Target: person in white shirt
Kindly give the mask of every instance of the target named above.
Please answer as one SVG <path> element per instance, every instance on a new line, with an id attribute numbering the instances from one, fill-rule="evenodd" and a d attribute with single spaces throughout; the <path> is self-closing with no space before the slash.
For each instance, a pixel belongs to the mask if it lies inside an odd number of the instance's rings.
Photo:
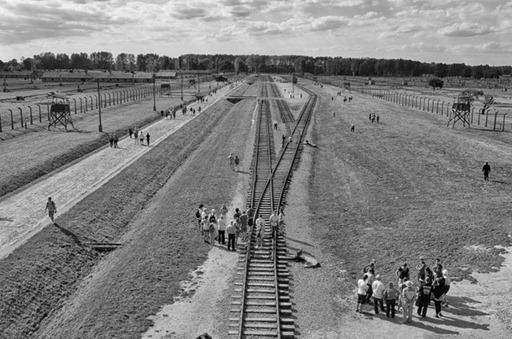
<path id="1" fill-rule="evenodd" d="M 222 214 L 219 216 L 218 225 L 218 243 L 224 245 L 225 243 L 225 235 L 226 223 L 225 216 L 226 215 Z"/>
<path id="2" fill-rule="evenodd" d="M 373 293 L 374 304 L 374 308 L 375 314 L 379 314 L 379 308 L 384 313 L 385 311 L 383 301 L 383 294 L 385 289 L 385 285 L 381 282 L 381 278 L 378 274 L 375 278 L 375 280 L 372 285 Z"/>
<path id="3" fill-rule="evenodd" d="M 259 216 L 256 220 L 255 225 L 257 233 L 257 243 L 256 248 L 262 247 L 263 245 L 264 228 L 265 224 L 264 219 L 263 219 L 261 214 L 259 214 Z"/>
<path id="4" fill-rule="evenodd" d="M 357 292 L 358 296 L 357 303 L 356 312 L 363 312 L 363 305 L 365 304 L 366 300 L 366 294 L 369 288 L 367 284 L 368 275 L 364 274 L 363 278 L 358 280 L 358 287 Z"/>

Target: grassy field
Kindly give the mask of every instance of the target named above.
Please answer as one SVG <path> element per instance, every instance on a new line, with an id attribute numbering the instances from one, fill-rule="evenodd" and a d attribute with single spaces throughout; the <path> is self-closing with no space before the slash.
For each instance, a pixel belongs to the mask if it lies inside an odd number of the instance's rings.
<path id="1" fill-rule="evenodd" d="M 315 132 L 319 150 L 315 155 L 315 166 L 311 175 L 311 207 L 319 224 L 317 231 L 325 249 L 349 268 L 350 284 L 361 276 L 362 268 L 373 258 L 377 259 L 379 272 L 386 280 L 391 280 L 397 267 L 405 261 L 414 266 L 422 254 L 430 264 L 438 256 L 456 279 L 472 279 L 469 274 L 474 271 L 485 272 L 496 270 L 503 259 L 494 245 L 509 245 L 511 241 L 508 237 L 512 215 L 508 207 L 510 200 L 509 192 L 512 174 L 510 156 L 511 134 L 463 128 L 445 128 L 446 117 L 402 107 L 358 94 L 352 103 L 343 104 L 338 101 L 323 101 L 317 113 Z M 489 161 L 493 169 L 490 181 L 484 182 L 481 170 L 485 161 Z M 370 123 L 368 113 L 380 114 L 380 123 Z M 355 125 L 355 134 L 348 131 L 351 124 Z M 336 118 L 331 117 L 333 110 L 337 112 Z"/>

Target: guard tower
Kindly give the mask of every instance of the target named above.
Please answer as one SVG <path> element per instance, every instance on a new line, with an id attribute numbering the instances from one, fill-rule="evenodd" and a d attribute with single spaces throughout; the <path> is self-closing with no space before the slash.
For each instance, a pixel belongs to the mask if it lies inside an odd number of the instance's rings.
<path id="1" fill-rule="evenodd" d="M 452 128 L 454 128 L 455 122 L 462 121 L 464 128 L 467 124 L 470 128 L 470 110 L 471 108 L 470 97 L 466 96 L 461 96 L 456 98 L 452 106 L 452 113 L 448 122 L 447 127 L 452 123 Z"/>
<path id="2" fill-rule="evenodd" d="M 61 124 L 65 127 L 66 131 L 69 123 L 74 129 L 74 126 L 71 118 L 70 107 L 68 99 L 65 97 L 54 95 L 53 94 L 51 106 L 49 114 L 49 118 L 48 131 L 52 126 L 57 127 L 57 124 Z"/>
<path id="3" fill-rule="evenodd" d="M 160 94 L 161 98 L 163 96 L 170 97 L 171 95 L 171 84 L 169 83 L 163 83 L 165 84 L 161 84 L 160 90 Z"/>

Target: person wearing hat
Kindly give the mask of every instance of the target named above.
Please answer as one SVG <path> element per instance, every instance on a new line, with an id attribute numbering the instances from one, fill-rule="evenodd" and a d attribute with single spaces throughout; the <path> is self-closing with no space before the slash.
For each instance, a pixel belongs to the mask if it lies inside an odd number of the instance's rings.
<path id="1" fill-rule="evenodd" d="M 415 291 L 413 282 L 408 279 L 405 283 L 405 287 L 401 294 L 401 299 L 403 311 L 402 312 L 402 323 L 411 322 L 412 320 L 412 313 L 414 304 L 417 296 Z"/>
<path id="2" fill-rule="evenodd" d="M 375 280 L 372 285 L 374 304 L 374 310 L 375 314 L 379 314 L 379 308 L 384 313 L 385 311 L 383 303 L 383 295 L 385 288 L 384 284 L 381 282 L 381 278 L 378 274 L 375 278 Z"/>

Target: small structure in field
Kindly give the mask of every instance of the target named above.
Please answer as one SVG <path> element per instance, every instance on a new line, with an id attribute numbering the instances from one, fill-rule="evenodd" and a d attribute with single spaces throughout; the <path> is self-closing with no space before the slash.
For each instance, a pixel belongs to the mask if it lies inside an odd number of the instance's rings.
<path id="1" fill-rule="evenodd" d="M 470 121 L 471 99 L 469 96 L 460 96 L 455 99 L 455 101 L 452 106 L 452 113 L 448 122 L 447 127 L 452 123 L 452 128 L 454 128 L 455 122 L 462 121 L 464 128 L 467 124 L 470 128 Z"/>
<path id="2" fill-rule="evenodd" d="M 61 124 L 65 127 L 66 131 L 69 123 L 74 129 L 74 126 L 71 117 L 70 109 L 70 105 L 68 99 L 64 97 L 53 94 L 52 99 L 51 107 L 49 113 L 49 118 L 48 131 L 52 126 L 57 127 L 57 124 Z"/>

